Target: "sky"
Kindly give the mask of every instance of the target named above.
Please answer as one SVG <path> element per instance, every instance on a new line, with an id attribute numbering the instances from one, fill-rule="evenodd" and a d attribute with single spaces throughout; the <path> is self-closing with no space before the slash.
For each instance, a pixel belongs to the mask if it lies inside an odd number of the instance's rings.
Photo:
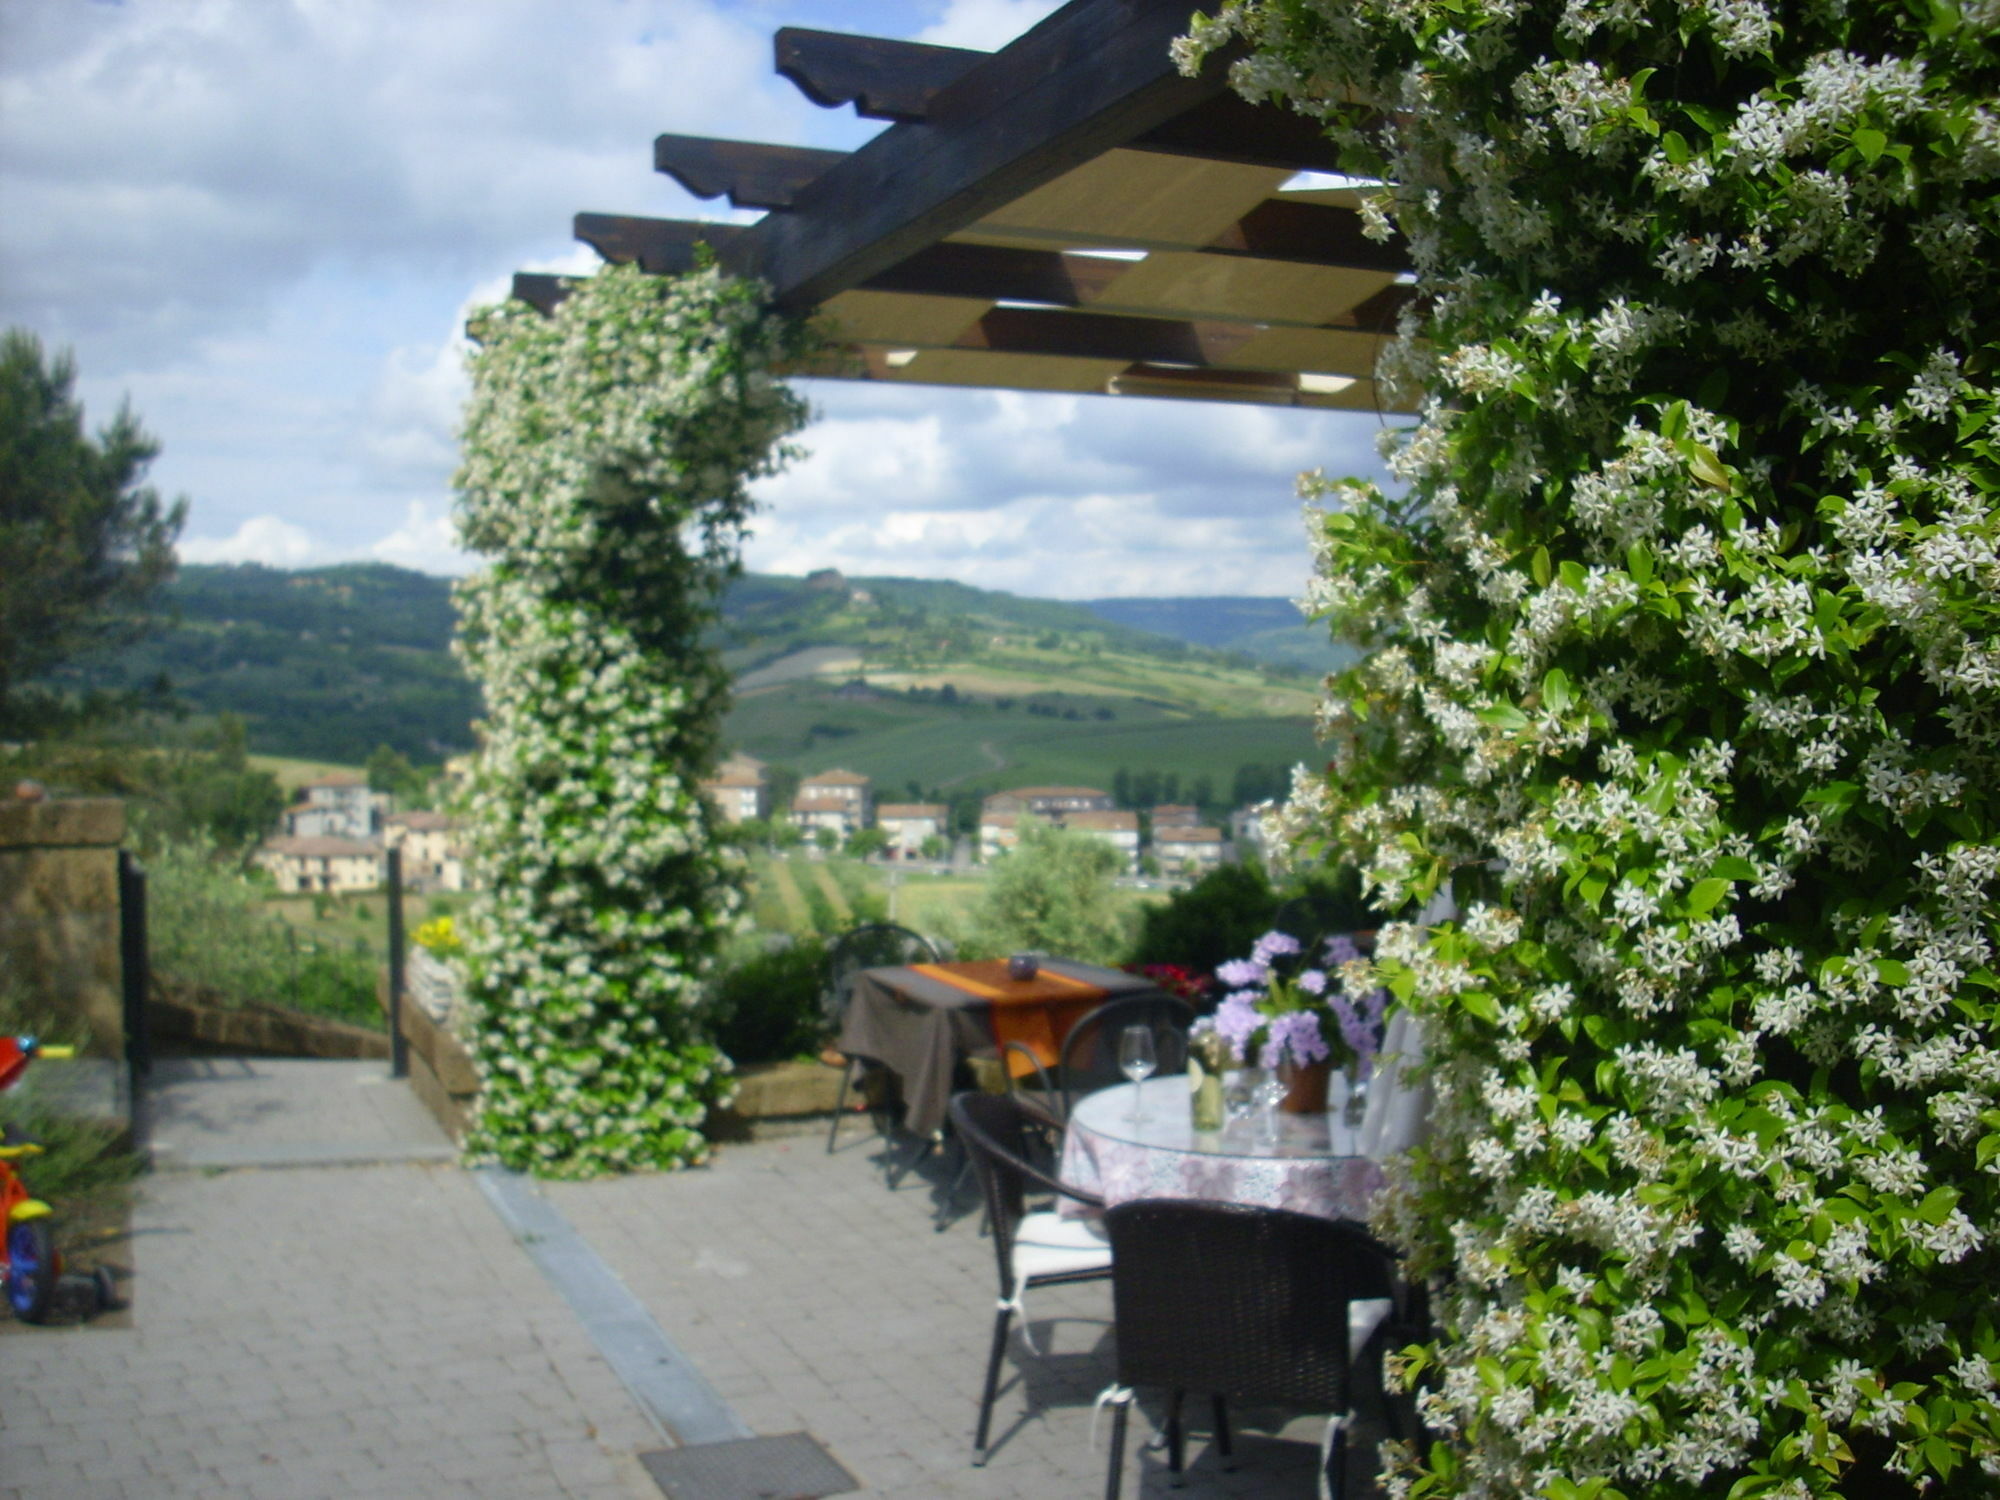
<path id="1" fill-rule="evenodd" d="M 1052 0 L 8 0 L 0 6 L 0 319 L 76 356 L 79 394 L 95 427 L 127 400 L 163 446 L 151 482 L 191 503 L 179 550 L 184 560 L 303 567 L 366 559 L 452 575 L 478 565 L 454 543 L 451 511 L 467 311 L 504 295 L 514 270 L 591 271 L 597 256 L 568 237 L 575 211 L 747 221 L 651 170 L 651 141 L 663 131 L 851 150 L 885 126 L 814 106 L 771 69 L 771 33 L 789 24 L 980 48 L 1000 47 L 1055 8 Z M 1049 598 L 1301 593 L 1310 567 L 1293 479 L 1302 468 L 1375 474 L 1373 415 L 1153 400 L 800 381 L 818 417 L 803 439 L 809 456 L 758 488 L 761 509 L 744 560 L 756 571 L 933 577 Z"/>

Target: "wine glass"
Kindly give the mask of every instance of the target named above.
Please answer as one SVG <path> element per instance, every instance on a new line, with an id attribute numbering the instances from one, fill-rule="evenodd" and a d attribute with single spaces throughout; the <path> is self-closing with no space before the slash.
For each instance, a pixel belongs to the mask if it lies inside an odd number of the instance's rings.
<path id="1" fill-rule="evenodd" d="M 1252 1093 L 1252 1103 L 1258 1113 L 1259 1135 L 1264 1144 L 1274 1146 L 1279 1142 L 1281 1131 L 1277 1107 L 1289 1093 L 1289 1086 L 1275 1066 L 1266 1066 Z"/>
<path id="2" fill-rule="evenodd" d="M 1120 1038 L 1119 1065 L 1122 1072 L 1135 1085 L 1131 1121 L 1136 1124 L 1145 1118 L 1141 1105 L 1143 1081 L 1157 1069 L 1153 1030 L 1147 1025 L 1132 1025 L 1124 1028 Z"/>

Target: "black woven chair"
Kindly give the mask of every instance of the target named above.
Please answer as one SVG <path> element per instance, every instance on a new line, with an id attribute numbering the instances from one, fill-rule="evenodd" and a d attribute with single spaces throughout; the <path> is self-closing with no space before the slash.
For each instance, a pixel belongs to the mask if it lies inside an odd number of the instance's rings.
<path id="1" fill-rule="evenodd" d="M 1158 993 L 1112 998 L 1078 1021 L 1064 1040 L 1056 1090 L 1064 1123 L 1080 1098 L 1123 1081 L 1118 1055 L 1121 1034 L 1130 1025 L 1147 1025 L 1154 1031 L 1157 1076 L 1186 1071 L 1187 1035 L 1195 1017 L 1192 1007 L 1177 997 Z"/>
<path id="2" fill-rule="evenodd" d="M 1030 1164 L 1027 1151 L 1032 1123 L 1011 1095 L 964 1092 L 953 1097 L 950 1108 L 954 1128 L 968 1153 L 984 1197 L 998 1269 L 999 1297 L 976 1428 L 973 1461 L 976 1467 L 986 1463 L 989 1430 L 1008 1333 L 1015 1313 L 1022 1312 L 1025 1291 L 1038 1287 L 1103 1279 L 1111 1274 L 1112 1253 L 1095 1219 L 1065 1218 L 1053 1212 L 1028 1213 L 1026 1200 L 1032 1185 L 1101 1209 L 1104 1202 L 1094 1195 L 1067 1186 Z"/>
<path id="3" fill-rule="evenodd" d="M 1383 1323 L 1404 1323 L 1404 1293 L 1395 1273 L 1393 1254 L 1359 1225 L 1280 1210 L 1211 1202 L 1137 1200 L 1111 1207 L 1105 1219 L 1112 1246 L 1117 1356 L 1117 1382 L 1105 1395 L 1115 1406 L 1106 1497 L 1116 1500 L 1120 1493 L 1127 1417 L 1135 1386 L 1164 1387 L 1169 1393 L 1164 1436 L 1175 1483 L 1183 1471 L 1182 1400 L 1188 1390 L 1212 1394 L 1217 1448 L 1229 1457 L 1227 1400 L 1291 1405 L 1335 1415 L 1324 1467 L 1328 1494 L 1340 1496 L 1347 1421 L 1361 1387 L 1353 1376 L 1364 1358 L 1379 1364 Z M 1385 1402 L 1381 1414 L 1393 1433 L 1400 1426 Z M 1366 1390 L 1380 1392 L 1378 1378 Z"/>
<path id="4" fill-rule="evenodd" d="M 891 923 L 868 923 L 850 930 L 835 941 L 830 954 L 827 985 L 822 1001 L 830 1030 L 837 1037 L 845 1018 L 853 977 L 860 969 L 937 961 L 940 955 L 930 940 L 914 930 Z M 829 1050 L 822 1059 L 841 1067 L 843 1074 L 826 1150 L 834 1152 L 850 1089 L 859 1085 L 865 1098 L 878 1103 L 875 1111 L 878 1127 L 885 1135 L 894 1117 L 893 1101 L 896 1082 L 893 1072 L 877 1059 Z"/>

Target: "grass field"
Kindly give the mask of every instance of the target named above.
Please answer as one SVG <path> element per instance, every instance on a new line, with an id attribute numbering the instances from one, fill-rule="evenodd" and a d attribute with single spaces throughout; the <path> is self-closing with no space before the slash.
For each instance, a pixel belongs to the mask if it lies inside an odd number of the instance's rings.
<path id="1" fill-rule="evenodd" d="M 288 794 L 295 792 L 308 782 L 333 773 L 358 773 L 361 767 L 265 755 L 252 754 L 246 758 L 252 768 L 270 772 Z"/>
<path id="2" fill-rule="evenodd" d="M 1003 709 L 990 699 L 948 704 L 887 692 L 868 697 L 843 696 L 827 684 L 802 683 L 739 699 L 725 726 L 731 745 L 761 759 L 809 774 L 837 767 L 869 775 L 885 799 L 902 795 L 912 781 L 921 789 L 993 790 L 1003 786 L 1047 783 L 1110 786 L 1116 770 L 1178 772 L 1184 785 L 1196 776 L 1209 776 L 1223 797 L 1239 765 L 1284 766 L 1321 757 L 1307 718 L 1193 716 L 1153 699 L 1051 694 Z M 1048 712 L 1030 712 L 1031 701 Z"/>

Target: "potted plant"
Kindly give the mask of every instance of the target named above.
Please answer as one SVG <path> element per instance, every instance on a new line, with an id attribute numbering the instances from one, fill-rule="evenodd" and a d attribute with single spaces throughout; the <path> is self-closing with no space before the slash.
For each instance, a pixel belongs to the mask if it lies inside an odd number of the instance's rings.
<path id="1" fill-rule="evenodd" d="M 1343 934 L 1324 940 L 1317 955 L 1305 953 L 1299 939 L 1275 930 L 1258 940 L 1248 958 L 1228 961 L 1217 968 L 1217 979 L 1231 988 L 1212 1017 L 1197 1025 L 1222 1037 L 1236 1061 L 1276 1073 L 1289 1084 L 1281 1109 L 1301 1113 L 1325 1111 L 1330 1074 L 1337 1067 L 1348 1073 L 1351 1091 L 1366 1080 L 1379 1042 L 1389 995 L 1385 988 L 1365 987 L 1366 959 L 1354 939 Z"/>

